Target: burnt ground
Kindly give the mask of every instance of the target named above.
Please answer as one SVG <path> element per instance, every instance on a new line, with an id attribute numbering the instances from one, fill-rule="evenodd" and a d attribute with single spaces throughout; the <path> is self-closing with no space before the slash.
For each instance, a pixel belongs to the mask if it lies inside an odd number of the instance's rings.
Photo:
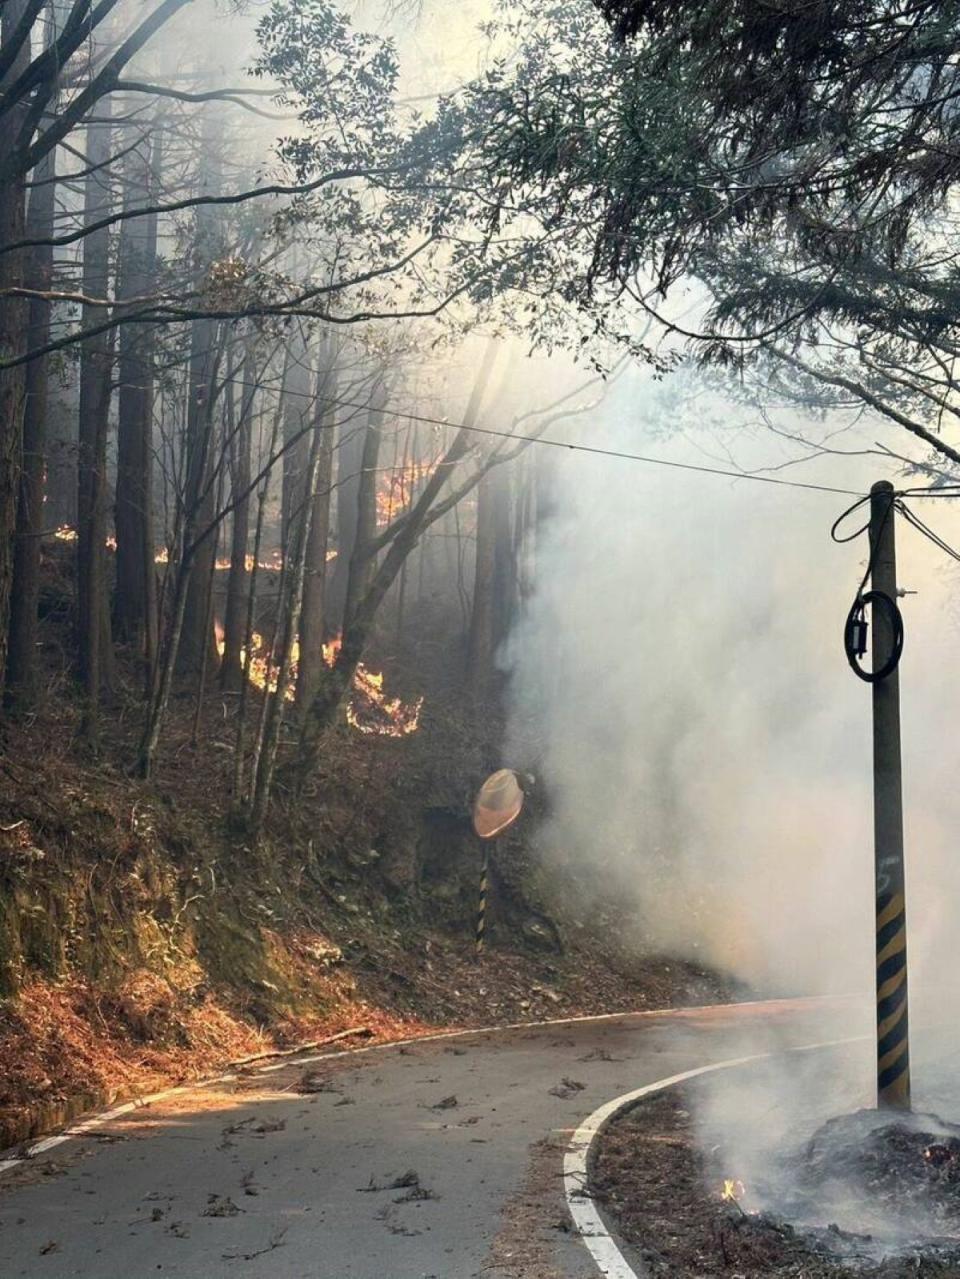
<path id="1" fill-rule="evenodd" d="M 960 1277 L 960 1130 L 926 1114 L 895 1121 L 867 1110 L 828 1121 L 802 1148 L 784 1151 L 768 1186 L 743 1187 L 738 1181 L 725 1185 L 729 1172 L 714 1152 L 703 1153 L 696 1145 L 694 1113 L 700 1084 L 655 1094 L 616 1119 L 603 1134 L 593 1174 L 592 1189 L 620 1236 L 638 1250 L 650 1276 L 790 1276 L 799 1279 L 904 1279 L 908 1276 Z M 872 1229 L 848 1230 L 836 1220 L 861 1220 L 868 1212 Z M 776 1200 L 783 1215 L 751 1208 L 767 1198 Z"/>

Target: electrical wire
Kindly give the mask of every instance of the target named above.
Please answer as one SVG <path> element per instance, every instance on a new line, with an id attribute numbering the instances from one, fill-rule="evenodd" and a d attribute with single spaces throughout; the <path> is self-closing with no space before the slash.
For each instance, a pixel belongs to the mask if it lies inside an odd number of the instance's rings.
<path id="1" fill-rule="evenodd" d="M 906 489 L 900 492 L 899 496 L 908 496 L 922 498 L 951 498 L 960 497 L 960 484 L 943 484 L 926 487 Z"/>
<path id="2" fill-rule="evenodd" d="M 868 683 L 878 683 L 885 679 L 898 665 L 902 655 L 904 642 L 904 625 L 901 612 L 895 600 L 885 593 L 872 590 L 857 596 L 848 614 L 844 630 L 844 649 L 850 666 L 858 678 Z M 892 638 L 891 650 L 885 662 L 876 670 L 866 671 L 858 661 L 862 651 L 857 642 L 858 633 L 865 637 L 865 625 L 865 609 L 868 604 L 886 610 Z"/>
<path id="3" fill-rule="evenodd" d="M 903 502 L 897 501 L 897 509 L 910 525 L 925 536 L 938 548 L 956 561 L 960 563 L 960 553 L 948 544 L 922 521 Z"/>
<path id="4" fill-rule="evenodd" d="M 542 436 L 522 434 L 398 410 L 388 405 L 378 406 L 332 397 L 316 396 L 303 392 L 285 392 L 283 394 L 293 394 L 337 408 L 360 409 L 422 424 L 440 426 L 519 443 L 538 444 L 555 448 L 693 472 L 805 490 L 857 497 L 864 501 L 869 499 L 855 490 L 806 482 L 786 480 L 774 477 L 676 461 L 596 446 L 570 443 Z M 235 385 L 244 386 L 243 380 L 230 379 Z"/>
<path id="5" fill-rule="evenodd" d="M 895 491 L 891 491 L 876 540 L 871 545 L 866 569 L 855 595 L 853 609 L 863 598 L 863 589 L 871 575 L 877 546 L 891 512 L 894 508 L 904 506 L 897 501 L 901 495 Z M 852 513 L 871 500 L 872 495 L 868 494 L 847 508 L 834 522 L 830 531 L 831 540 L 839 544 L 847 544 L 869 530 L 872 518 L 850 535 L 843 537 L 837 535 L 838 526 Z"/>

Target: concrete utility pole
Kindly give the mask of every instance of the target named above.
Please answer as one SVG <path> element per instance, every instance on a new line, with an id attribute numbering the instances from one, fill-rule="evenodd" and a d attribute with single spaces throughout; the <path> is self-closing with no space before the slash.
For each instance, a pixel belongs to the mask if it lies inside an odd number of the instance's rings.
<path id="1" fill-rule="evenodd" d="M 877 1106 L 910 1109 L 910 1085 L 908 1007 L 900 716 L 898 671 L 896 666 L 890 673 L 872 684 L 876 919 L 877 1066 Z M 872 670 L 879 671 L 888 660 L 894 648 L 897 589 L 895 547 L 894 486 L 886 480 L 872 485 L 870 507 L 871 588 L 889 599 L 895 608 L 873 606 Z"/>

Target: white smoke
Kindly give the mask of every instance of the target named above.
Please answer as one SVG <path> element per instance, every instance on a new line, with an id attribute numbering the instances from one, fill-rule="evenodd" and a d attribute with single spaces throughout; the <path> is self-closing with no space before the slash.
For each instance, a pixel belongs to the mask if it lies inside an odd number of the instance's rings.
<path id="1" fill-rule="evenodd" d="M 843 621 L 865 566 L 866 538 L 841 548 L 830 541 L 829 526 L 853 498 L 712 476 L 569 451 L 553 465 L 554 513 L 538 535 L 534 598 L 510 646 L 515 741 L 535 724 L 545 752 L 539 766 L 552 812 L 537 841 L 544 863 L 574 872 L 582 891 L 632 902 L 635 912 L 634 945 L 698 957 L 766 989 L 869 992 L 873 979 L 872 798 L 869 688 L 849 671 L 840 645 Z M 900 522 L 900 582 L 921 592 L 903 602 L 908 637 L 901 670 L 913 986 L 942 977 L 960 886 L 953 836 L 959 815 L 951 755 L 960 679 L 951 661 L 958 633 L 950 601 L 958 583 L 949 560 Z M 599 418 L 569 436 L 590 444 L 728 468 L 729 454 L 717 455 L 717 431 L 690 422 L 691 385 L 687 374 L 657 385 L 640 374 L 614 392 Z M 888 464 L 856 457 L 826 457 L 800 468 L 765 473 L 865 492 L 875 479 L 899 477 Z M 695 415 L 727 419 L 721 437 L 742 467 L 770 464 L 780 445 L 734 429 L 748 415 L 742 404 L 694 397 Z M 922 512 L 949 539 L 957 524 L 950 501 L 923 504 Z"/>

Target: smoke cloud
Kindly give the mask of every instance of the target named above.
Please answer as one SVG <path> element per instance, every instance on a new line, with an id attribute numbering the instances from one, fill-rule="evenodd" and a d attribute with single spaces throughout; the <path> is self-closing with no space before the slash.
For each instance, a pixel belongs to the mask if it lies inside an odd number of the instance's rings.
<path id="1" fill-rule="evenodd" d="M 632 904 L 637 947 L 698 957 L 764 989 L 802 993 L 870 991 L 874 981 L 870 689 L 849 671 L 841 647 L 842 624 L 865 567 L 866 537 L 838 547 L 828 537 L 831 523 L 853 498 L 680 471 L 570 451 L 554 460 L 550 516 L 538 530 L 533 599 L 504 659 L 512 672 L 514 745 L 518 752 L 534 724 L 543 754 L 538 764 L 552 815 L 536 837 L 543 862 L 574 875 L 582 891 Z M 917 993 L 945 979 L 958 877 L 953 838 L 960 815 L 949 748 L 960 694 L 951 653 L 956 649 L 955 565 L 901 522 L 898 528 L 901 583 L 920 592 L 902 602 L 908 636 L 901 668 L 912 975 Z M 707 465 L 754 467 L 785 461 L 773 436 L 736 430 L 750 413 L 681 375 L 659 384 L 639 374 L 614 389 L 597 420 L 578 424 L 571 440 Z M 899 478 L 889 465 L 856 457 L 825 457 L 798 468 L 763 473 L 865 492 L 876 478 Z M 957 525 L 950 501 L 923 504 L 923 514 L 949 539 Z"/>

